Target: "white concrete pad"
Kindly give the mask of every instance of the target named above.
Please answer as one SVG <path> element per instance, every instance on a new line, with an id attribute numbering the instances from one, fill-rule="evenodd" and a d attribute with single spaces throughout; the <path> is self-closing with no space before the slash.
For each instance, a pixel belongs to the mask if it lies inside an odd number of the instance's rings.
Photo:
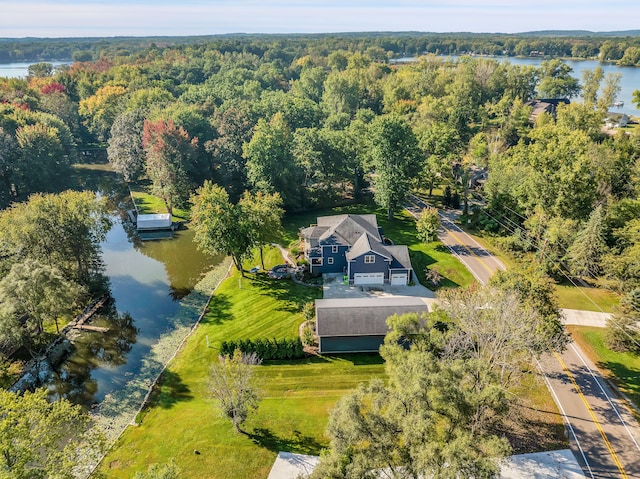
<path id="1" fill-rule="evenodd" d="M 274 464 L 267 479 L 295 479 L 302 474 L 304 478 L 309 475 L 317 465 L 320 457 L 316 456 L 297 454 L 286 452 L 279 452 Z"/>
<path id="2" fill-rule="evenodd" d="M 583 479 L 586 477 L 570 449 L 565 450 L 560 450 L 537 453 L 517 455 L 511 456 L 503 466 L 501 472 L 500 479 Z"/>
<path id="3" fill-rule="evenodd" d="M 604 327 L 606 326 L 606 321 L 611 317 L 610 313 L 588 311 L 568 309 L 562 309 L 563 316 L 562 320 L 563 324 L 583 326 Z"/>
<path id="4" fill-rule="evenodd" d="M 510 456 L 503 465 L 500 476 L 501 479 L 587 479 L 571 451 L 571 449 L 560 450 Z M 305 477 L 310 474 L 319 462 L 319 457 L 283 452 L 280 452 L 267 479 L 296 479 L 301 475 Z"/>

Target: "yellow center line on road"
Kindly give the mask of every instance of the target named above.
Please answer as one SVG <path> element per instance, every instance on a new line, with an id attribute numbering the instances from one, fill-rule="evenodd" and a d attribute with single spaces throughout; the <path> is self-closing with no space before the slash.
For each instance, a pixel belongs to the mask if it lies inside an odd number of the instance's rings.
<path id="1" fill-rule="evenodd" d="M 624 479 L 628 479 L 628 476 L 619 460 L 619 459 L 601 425 L 578 384 L 566 365 L 558 353 L 554 352 L 555 356 L 561 365 L 563 369 L 573 384 L 576 391 L 582 400 L 589 413 L 607 448 L 621 474 Z"/>
<path id="2" fill-rule="evenodd" d="M 485 261 L 473 252 L 457 235 L 443 225 L 442 224 L 442 228 L 450 234 L 462 247 L 468 251 L 470 255 L 474 256 L 491 275 L 495 272 L 485 263 Z"/>

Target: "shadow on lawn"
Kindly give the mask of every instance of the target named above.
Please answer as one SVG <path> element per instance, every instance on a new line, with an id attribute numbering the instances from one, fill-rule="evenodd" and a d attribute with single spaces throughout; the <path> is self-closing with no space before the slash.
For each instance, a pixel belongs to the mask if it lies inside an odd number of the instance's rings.
<path id="1" fill-rule="evenodd" d="M 322 294 L 320 288 L 309 288 L 295 284 L 289 279 L 284 279 L 278 280 L 269 278 L 265 275 L 260 275 L 251 280 L 252 284 L 260 293 L 276 299 L 279 303 L 278 310 L 293 313 L 297 313 L 301 311 L 302 305 L 308 302 L 312 302 Z"/>
<path id="2" fill-rule="evenodd" d="M 168 409 L 172 407 L 177 403 L 191 400 L 193 397 L 189 388 L 182 381 L 181 377 L 176 373 L 167 369 L 163 373 L 158 384 L 158 393 L 155 399 L 154 403 L 164 409 Z"/>
<path id="3" fill-rule="evenodd" d="M 207 313 L 203 319 L 202 323 L 210 323 L 218 325 L 226 321 L 232 320 L 233 316 L 230 311 L 231 309 L 231 303 L 227 294 L 215 293 L 209 305 Z"/>
<path id="4" fill-rule="evenodd" d="M 633 402 L 638 406 L 640 406 L 640 371 L 639 369 L 623 363 L 611 361 L 599 361 L 597 364 L 598 367 L 605 370 L 611 371 L 614 379 L 611 381 L 621 388 L 628 394 Z"/>
<path id="5" fill-rule="evenodd" d="M 286 451 L 305 454 L 318 454 L 323 446 L 315 438 L 302 435 L 301 431 L 293 430 L 293 437 L 280 437 L 276 435 L 268 429 L 264 428 L 256 428 L 251 432 L 247 432 L 248 437 L 256 444 L 273 452 Z"/>

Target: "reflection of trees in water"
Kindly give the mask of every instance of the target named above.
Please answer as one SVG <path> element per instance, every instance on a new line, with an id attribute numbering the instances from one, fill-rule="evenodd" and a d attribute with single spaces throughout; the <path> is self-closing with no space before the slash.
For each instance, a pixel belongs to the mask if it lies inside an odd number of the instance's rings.
<path id="1" fill-rule="evenodd" d="M 104 333 L 83 331 L 73 343 L 71 354 L 58 370 L 51 387 L 55 395 L 65 397 L 75 403 L 89 405 L 94 402 L 98 386 L 95 380 L 91 378 L 91 371 L 100 367 L 117 367 L 127 363 L 127 354 L 135 343 L 138 331 L 134 324 L 134 319 L 128 314 L 118 314 L 112 303 L 105 311 L 94 319 L 91 324 L 97 326 L 108 327 L 109 331 Z"/>

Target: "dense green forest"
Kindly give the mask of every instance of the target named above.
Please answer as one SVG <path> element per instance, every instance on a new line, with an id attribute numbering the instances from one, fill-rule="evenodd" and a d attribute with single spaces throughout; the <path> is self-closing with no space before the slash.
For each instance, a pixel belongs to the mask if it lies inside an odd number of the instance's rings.
<path id="1" fill-rule="evenodd" d="M 549 278 L 604 285 L 624 295 L 619 315 L 625 332 L 618 335 L 620 349 L 637 346 L 640 275 L 640 134 L 637 129 L 603 131 L 605 117 L 619 90 L 619 78 L 597 69 L 575 80 L 570 67 L 553 58 L 535 68 L 470 55 L 452 59 L 423 52 L 457 53 L 569 55 L 623 60 L 639 47 L 636 38 L 447 35 L 406 34 L 297 36 L 239 36 L 179 40 L 145 39 L 80 40 L 67 52 L 78 61 L 56 70 L 46 61 L 31 66 L 27 79 L 0 79 L 0 315 L 0 345 L 23 346 L 32 351 L 48 342 L 59 317 L 71 314 L 101 284 L 99 246 L 110 226 L 107 205 L 92 192 L 63 192 L 75 163 L 96 151 L 104 151 L 112 167 L 128 181 L 141 184 L 171 207 L 193 207 L 196 225 L 200 214 L 196 192 L 212 191 L 226 203 L 241 205 L 255 197 L 279 194 L 287 213 L 337 205 L 368 195 L 393 218 L 410 190 L 452 206 L 462 206 L 465 224 L 494 236 L 501 245 L 530 266 L 524 273 L 514 268 L 497 279 L 534 304 L 548 304 Z M 566 99 L 543 113 L 534 114 L 534 98 Z M 421 54 L 415 63 L 395 64 L 389 60 L 395 56 Z M 30 39 L 2 46 L 22 44 L 29 52 Z M 18 322 L 27 312 L 28 328 Z"/>
<path id="2" fill-rule="evenodd" d="M 430 195 L 435 187 L 444 189 L 446 202 L 461 202 L 471 225 L 503 237 L 504 246 L 520 256 L 533 255 L 544 272 L 559 280 L 570 277 L 600 282 L 622 292 L 640 285 L 639 249 L 640 135 L 636 132 L 605 135 L 601 129 L 608 108 L 617 96 L 619 79 L 598 69 L 575 80 L 570 67 L 557 60 L 544 61 L 539 68 L 501 63 L 494 59 L 464 56 L 455 60 L 427 54 L 412 64 L 396 65 L 387 62 L 392 45 L 409 45 L 410 34 L 397 36 L 387 44 L 383 35 L 324 36 L 311 40 L 306 37 L 231 38 L 216 42 L 162 47 L 155 44 L 126 55 L 117 52 L 55 70 L 47 63 L 32 65 L 28 79 L 0 79 L 0 205 L 27 200 L 30 194 L 63 190 L 73 163 L 96 147 L 105 150 L 112 167 L 128 181 L 142 182 L 170 208 L 187 206 L 193 193 L 208 180 L 226 189 L 231 202 L 237 202 L 245 191 L 280 194 L 286 212 L 329 206 L 356 199 L 371 187 L 377 203 L 391 214 L 401 206 L 406 190 L 417 187 Z M 91 234 L 82 261 L 72 267 L 73 254 L 52 256 L 50 245 L 35 260 L 56 266 L 67 280 L 86 281 L 95 270 L 95 245 L 104 232 L 99 224 L 81 226 Z M 3 273 L 32 253 L 23 247 L 26 239 L 4 227 L 0 233 L 6 251 L 0 262 Z M 554 111 L 532 117 L 531 98 L 569 98 Z M 31 227 L 15 205 L 3 217 L 20 219 L 25 235 Z M 489 179 L 478 189 L 477 172 L 487 169 Z M 63 204 L 55 212 L 64 216 Z M 334 48 L 347 42 L 349 49 Z"/>
<path id="3" fill-rule="evenodd" d="M 244 51 L 260 55 L 276 45 L 297 57 L 309 54 L 326 54 L 335 50 L 344 50 L 352 52 L 368 50 L 377 59 L 421 55 L 429 53 L 447 55 L 540 56 L 591 59 L 614 62 L 623 65 L 640 65 L 640 31 L 610 32 L 566 31 L 545 31 L 510 34 L 395 32 L 372 32 L 362 33 L 278 35 L 240 34 L 182 37 L 120 37 L 98 38 L 68 38 L 54 39 L 26 38 L 20 39 L 0 38 L 0 62 L 72 60 L 77 61 L 96 60 L 104 56 L 129 56 L 153 46 L 166 47 L 177 47 L 187 45 L 208 44 L 221 51 L 236 51 L 240 48 Z"/>

